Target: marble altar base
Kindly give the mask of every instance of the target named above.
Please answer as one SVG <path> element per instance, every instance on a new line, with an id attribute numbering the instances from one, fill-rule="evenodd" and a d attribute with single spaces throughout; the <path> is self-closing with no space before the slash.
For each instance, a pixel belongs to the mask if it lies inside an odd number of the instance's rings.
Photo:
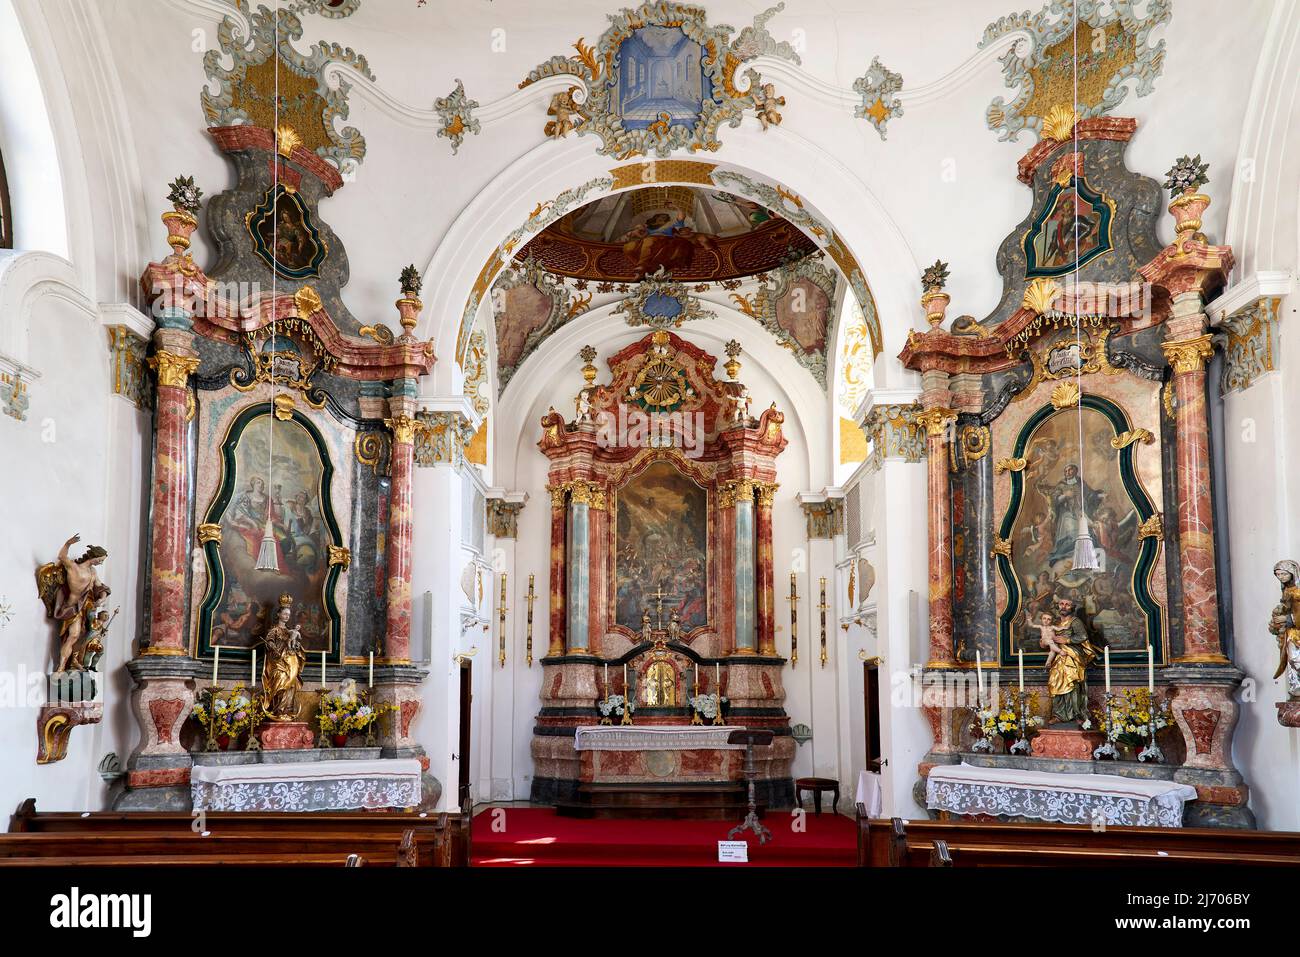
<path id="1" fill-rule="evenodd" d="M 264 724 L 258 731 L 258 737 L 263 748 L 274 751 L 291 749 L 298 750 L 312 749 L 316 736 L 307 722 L 293 721 L 274 721 Z"/>
<path id="2" fill-rule="evenodd" d="M 1102 745 L 1105 739 L 1104 734 L 1073 728 L 1044 728 L 1039 730 L 1031 742 L 1031 749 L 1034 756 L 1075 760 L 1091 760 L 1095 749 Z"/>

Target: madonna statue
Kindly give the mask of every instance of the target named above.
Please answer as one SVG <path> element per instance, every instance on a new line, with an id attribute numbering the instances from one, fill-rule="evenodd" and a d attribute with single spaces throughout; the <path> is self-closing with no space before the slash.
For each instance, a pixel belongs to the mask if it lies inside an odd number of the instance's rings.
<path id="1" fill-rule="evenodd" d="M 1092 643 L 1088 632 L 1072 600 L 1061 598 L 1056 601 L 1057 616 L 1053 626 L 1054 636 L 1053 647 L 1048 666 L 1048 691 L 1051 696 L 1051 718 L 1053 722 L 1083 721 L 1089 718 L 1086 682 L 1087 666 L 1098 656 L 1098 650 Z"/>
<path id="2" fill-rule="evenodd" d="M 268 628 L 263 639 L 266 652 L 262 675 L 264 706 L 272 720 L 287 721 L 296 719 L 298 710 L 296 696 L 305 662 L 305 656 L 299 628 L 290 626 L 292 597 L 282 593 L 274 625 Z"/>

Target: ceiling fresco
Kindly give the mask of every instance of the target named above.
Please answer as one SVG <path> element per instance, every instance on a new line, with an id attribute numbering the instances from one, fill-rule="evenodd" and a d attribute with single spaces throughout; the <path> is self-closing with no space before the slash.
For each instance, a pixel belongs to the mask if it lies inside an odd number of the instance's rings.
<path id="1" fill-rule="evenodd" d="M 531 258 L 549 272 L 572 278 L 616 282 L 634 282 L 663 270 L 682 282 L 721 281 L 765 272 L 815 251 L 817 245 L 789 221 L 747 198 L 693 186 L 666 186 L 637 189 L 607 196 L 570 212 L 545 229 L 524 248 L 523 258 Z"/>

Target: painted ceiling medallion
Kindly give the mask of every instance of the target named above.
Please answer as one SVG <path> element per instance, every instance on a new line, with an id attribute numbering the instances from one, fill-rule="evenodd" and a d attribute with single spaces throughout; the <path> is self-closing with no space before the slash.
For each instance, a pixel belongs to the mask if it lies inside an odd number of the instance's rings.
<path id="1" fill-rule="evenodd" d="M 903 80 L 901 75 L 890 70 L 881 63 L 879 57 L 874 57 L 866 74 L 854 81 L 853 90 L 861 95 L 861 103 L 855 110 L 855 117 L 867 119 L 878 132 L 883 141 L 886 137 L 886 127 L 889 119 L 903 115 L 903 107 L 897 95 L 902 90 Z"/>
<path id="2" fill-rule="evenodd" d="M 1163 67 L 1165 40 L 1149 43 L 1151 30 L 1170 21 L 1172 0 L 1147 0 L 1144 17 L 1134 16 L 1134 4 L 1125 0 L 1053 0 L 1034 15 L 1028 12 L 1004 17 L 986 27 L 980 48 L 1013 33 L 1028 34 L 1028 42 L 1015 44 L 1001 57 L 1005 85 L 1019 92 L 1009 104 L 1002 96 L 993 100 L 985 114 L 989 128 L 1000 132 L 1000 140 L 1015 140 L 1026 128 L 1054 139 L 1069 138 L 1050 134 L 1044 124 L 1054 106 L 1074 102 L 1074 64 L 1076 48 L 1078 55 L 1078 106 L 1080 119 L 1104 115 L 1122 103 L 1132 85 L 1139 97 L 1150 94 Z M 1078 21 L 1077 37 L 1073 25 L 1076 2 Z"/>
<path id="3" fill-rule="evenodd" d="M 663 268 L 683 282 L 721 281 L 761 273 L 779 267 L 785 260 L 815 252 L 816 244 L 790 222 L 756 202 L 732 194 L 694 186 L 676 185 L 645 187 L 609 195 L 567 214 L 542 232 L 525 247 L 524 254 L 557 275 L 603 282 L 634 282 Z"/>
<path id="4" fill-rule="evenodd" d="M 263 201 L 246 215 L 245 222 L 256 255 L 279 275 L 288 280 L 298 280 L 316 277 L 328 251 L 327 247 L 313 221 L 310 210 L 298 191 L 278 183 L 264 195 Z"/>
<path id="5" fill-rule="evenodd" d="M 765 24 L 784 4 L 765 10 L 731 42 L 732 26 L 711 26 L 703 9 L 662 0 L 610 15 L 611 24 L 593 48 L 578 39 L 573 57 L 556 56 L 534 69 L 520 85 L 521 89 L 548 76 L 575 76 L 586 88 L 573 87 L 563 97 L 560 113 L 553 99 L 549 136 L 593 133 L 602 139 L 601 153 L 623 159 L 639 155 L 668 156 L 673 149 L 716 150 L 722 145 L 716 136 L 722 125 L 739 126 L 747 110 L 755 110 L 764 129 L 781 121 L 775 106 L 784 103 L 752 68 L 743 70 L 743 88 L 736 83 L 743 64 L 763 54 L 800 62 L 790 44 L 773 40 Z"/>
<path id="6" fill-rule="evenodd" d="M 684 285 L 674 280 L 670 274 L 661 268 L 656 273 L 639 283 L 634 293 L 617 306 L 611 314 L 624 316 L 628 325 L 634 327 L 644 325 L 662 329 L 679 327 L 687 320 L 714 318 L 714 314 L 701 306 L 698 299 L 690 295 Z"/>
<path id="7" fill-rule="evenodd" d="M 355 127 L 336 128 L 336 121 L 348 118 L 351 84 L 341 79 L 327 80 L 326 73 L 333 64 L 347 64 L 369 79 L 375 79 L 364 57 L 335 43 L 317 42 L 305 56 L 292 45 L 304 35 L 299 13 L 312 13 L 336 19 L 348 16 L 358 8 L 360 0 L 303 0 L 280 7 L 277 15 L 263 6 L 252 12 L 246 0 L 237 0 L 238 10 L 250 25 L 251 35 L 245 36 L 244 26 L 234 14 L 225 17 L 218 28 L 219 49 L 208 49 L 203 60 L 206 76 L 217 85 L 217 93 L 202 90 L 201 101 L 209 127 L 249 124 L 271 130 L 283 126 L 293 130 L 302 145 L 347 173 L 365 158 L 365 140 Z"/>

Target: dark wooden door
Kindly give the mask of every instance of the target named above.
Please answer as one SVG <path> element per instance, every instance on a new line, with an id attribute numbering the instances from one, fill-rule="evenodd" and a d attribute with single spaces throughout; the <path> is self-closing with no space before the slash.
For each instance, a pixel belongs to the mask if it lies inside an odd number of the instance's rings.
<path id="1" fill-rule="evenodd" d="M 864 662 L 864 707 L 866 758 L 866 768 L 870 771 L 879 772 L 882 765 L 879 674 L 879 659 L 872 659 Z"/>
<path id="2" fill-rule="evenodd" d="M 464 809 L 470 799 L 470 772 L 472 681 L 472 659 L 462 658 L 460 662 L 458 771 L 458 804 Z"/>

